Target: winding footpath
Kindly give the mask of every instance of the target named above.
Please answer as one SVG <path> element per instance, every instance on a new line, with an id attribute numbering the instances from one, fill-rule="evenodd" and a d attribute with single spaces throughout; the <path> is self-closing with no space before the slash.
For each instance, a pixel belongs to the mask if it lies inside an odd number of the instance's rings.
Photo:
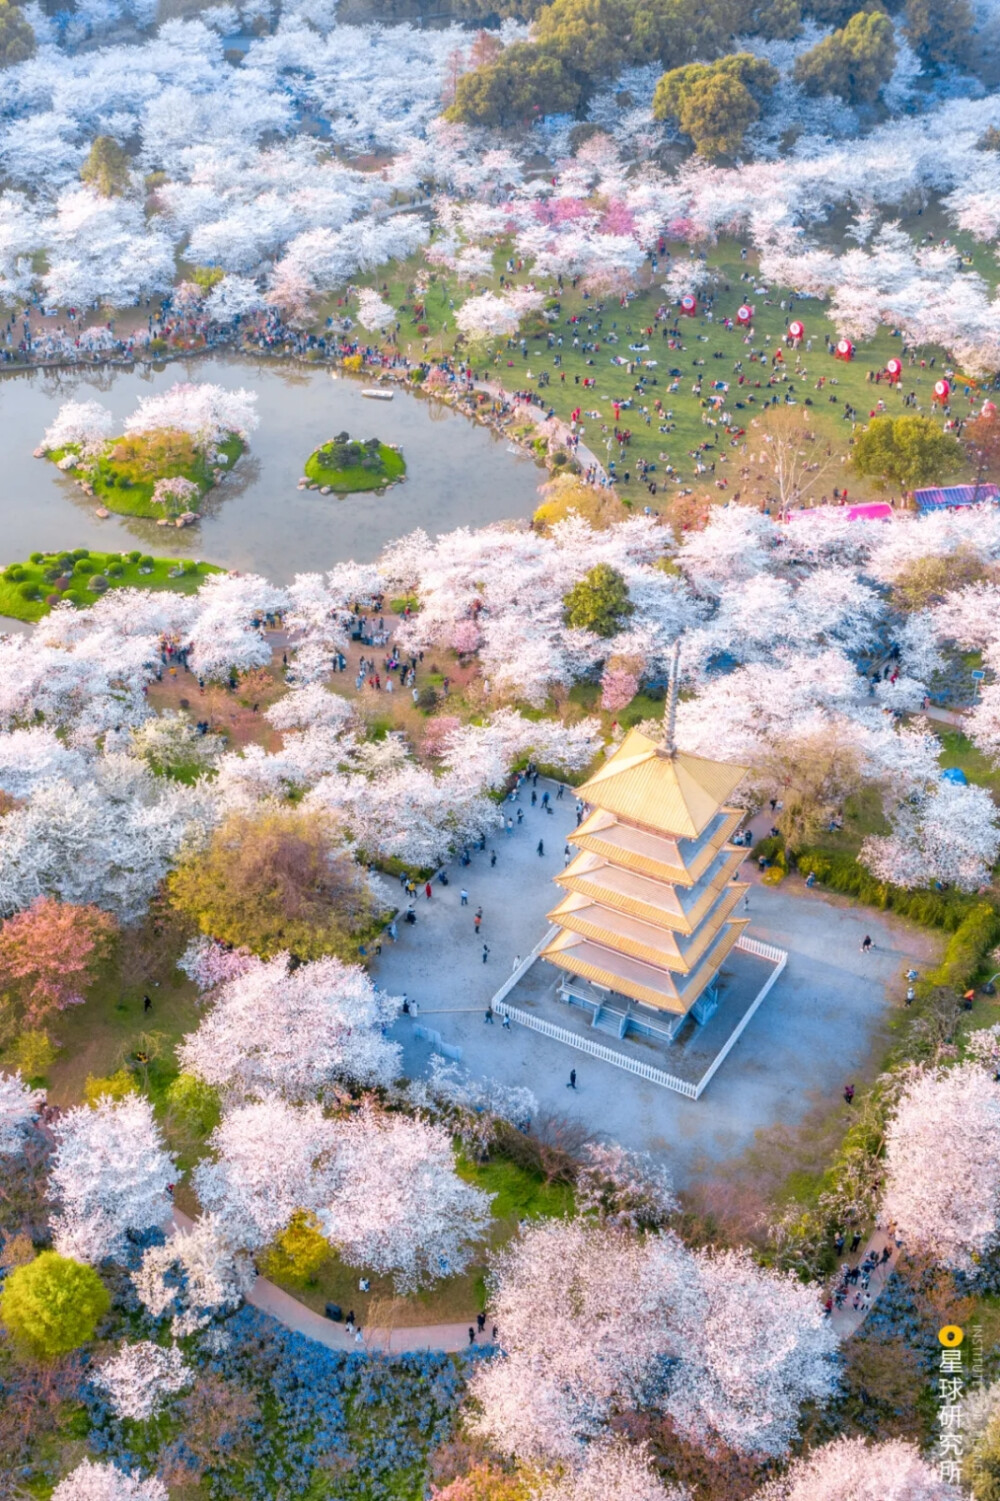
<path id="1" fill-rule="evenodd" d="M 246 1298 L 246 1302 L 288 1328 L 330 1348 L 348 1352 L 376 1351 L 393 1354 L 429 1350 L 451 1353 L 468 1348 L 472 1342 L 482 1345 L 491 1343 L 489 1329 L 470 1342 L 469 1333 L 477 1327 L 475 1313 L 467 1322 L 366 1330 L 360 1340 L 347 1332 L 343 1324 L 325 1318 L 264 1277 L 258 1276 Z M 175 1207 L 168 1230 L 191 1229 L 191 1218 Z"/>

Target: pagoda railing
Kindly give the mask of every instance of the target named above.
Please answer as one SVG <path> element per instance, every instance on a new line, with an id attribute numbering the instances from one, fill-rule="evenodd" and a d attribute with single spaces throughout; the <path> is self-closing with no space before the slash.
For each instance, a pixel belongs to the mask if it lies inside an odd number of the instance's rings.
<path id="1" fill-rule="evenodd" d="M 559 1026 L 509 1004 L 505 998 L 515 987 L 523 975 L 535 962 L 541 951 L 560 930 L 553 926 L 496 993 L 491 1002 L 493 1010 L 519 1024 L 691 1099 L 699 1098 L 784 969 L 789 955 L 782 949 L 741 935 L 734 947 L 773 964 L 772 971 L 752 1003 L 703 1076 L 695 1083 L 677 1077 L 666 1071 Z"/>

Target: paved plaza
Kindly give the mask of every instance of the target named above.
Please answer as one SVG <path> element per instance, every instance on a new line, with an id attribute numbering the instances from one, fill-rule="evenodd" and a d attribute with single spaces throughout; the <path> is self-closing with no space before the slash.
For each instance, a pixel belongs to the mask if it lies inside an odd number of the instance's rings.
<path id="1" fill-rule="evenodd" d="M 434 1045 L 415 1035 L 415 1027 L 434 1030 L 472 1072 L 531 1087 L 543 1109 L 579 1117 L 593 1131 L 631 1147 L 664 1153 L 680 1185 L 706 1165 L 739 1155 L 750 1145 L 756 1132 L 775 1123 L 796 1124 L 815 1103 L 836 1100 L 844 1084 L 865 1066 L 903 972 L 914 959 L 923 968 L 926 939 L 875 913 L 828 900 L 796 881 L 774 888 L 753 884 L 749 898 L 749 936 L 788 951 L 787 967 L 699 1101 L 695 1102 L 523 1027 L 484 1022 L 488 1002 L 547 931 L 546 914 L 559 900 L 551 879 L 564 864 L 565 837 L 575 825 L 575 803 L 570 790 L 551 815 L 530 806 L 530 788 L 520 796 L 524 822 L 509 835 L 501 831 L 467 867 L 449 866 L 449 886 L 434 883 L 432 900 L 418 896 L 416 926 L 398 925 L 399 942 L 386 944 L 372 971 L 377 983 L 392 994 L 405 993 L 419 1003 L 419 1019 L 401 1016 L 391 1034 L 403 1045 L 405 1073 L 417 1078 L 426 1070 Z M 558 971 L 540 962 L 533 967 L 531 985 L 550 985 Z M 474 932 L 474 913 L 483 908 L 482 935 Z M 859 950 L 866 933 L 876 945 L 868 955 Z M 539 781 L 538 792 L 555 796 L 555 784 Z M 567 1087 L 570 1068 L 577 1069 L 577 1090 Z M 460 905 L 463 885 L 468 892 L 468 907 Z M 486 963 L 481 962 L 484 941 L 490 947 Z"/>

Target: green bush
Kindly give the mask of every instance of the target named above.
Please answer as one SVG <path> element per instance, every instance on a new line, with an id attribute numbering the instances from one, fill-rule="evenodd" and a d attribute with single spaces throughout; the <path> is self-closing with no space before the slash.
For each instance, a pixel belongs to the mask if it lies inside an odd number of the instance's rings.
<path id="1" fill-rule="evenodd" d="M 44 554 L 40 552 L 33 552 L 30 556 L 30 561 L 36 565 L 42 561 Z"/>
<path id="2" fill-rule="evenodd" d="M 145 567 L 152 568 L 154 565 L 154 560 L 152 556 L 144 553 L 138 560 L 140 567 Z"/>
<path id="3" fill-rule="evenodd" d="M 22 565 L 14 564 L 7 567 L 4 571 L 3 576 L 6 581 L 14 583 L 21 582 L 26 576 L 26 571 Z"/>
<path id="4" fill-rule="evenodd" d="M 139 550 L 133 550 L 128 553 L 128 559 L 131 563 L 136 564 L 140 562 L 142 555 Z"/>
<path id="5" fill-rule="evenodd" d="M 941 964 L 927 975 L 925 983 L 929 986 L 946 986 L 963 992 L 973 984 L 980 969 L 985 955 L 996 943 L 1000 935 L 1000 915 L 991 903 L 981 901 L 971 908 L 948 942 Z"/>
<path id="6" fill-rule="evenodd" d="M 37 584 L 33 582 L 22 583 L 19 589 L 19 593 L 22 598 L 29 601 L 34 600 L 38 597 L 39 590 Z"/>
<path id="7" fill-rule="evenodd" d="M 5 1280 L 0 1298 L 0 1319 L 15 1343 L 37 1358 L 49 1360 L 65 1354 L 92 1339 L 98 1322 L 110 1306 L 109 1294 L 94 1269 L 48 1250 L 26 1265 L 15 1268 Z"/>
<path id="8" fill-rule="evenodd" d="M 953 933 L 961 925 L 972 907 L 978 904 L 975 897 L 953 891 L 909 890 L 879 881 L 849 854 L 808 850 L 800 852 L 797 861 L 798 868 L 803 875 L 814 874 L 819 882 L 837 892 L 855 897 L 863 903 L 885 910 L 892 910 L 925 926 L 942 928 Z"/>
<path id="9" fill-rule="evenodd" d="M 89 579 L 87 587 L 91 592 L 102 593 L 108 588 L 108 580 L 103 574 L 97 574 Z"/>
<path id="10" fill-rule="evenodd" d="M 123 564 L 119 563 L 113 563 L 108 566 L 107 571 L 108 576 L 117 578 L 122 576 L 125 570 Z"/>
<path id="11" fill-rule="evenodd" d="M 72 557 L 77 560 L 91 556 L 88 548 L 78 548 L 73 550 Z"/>

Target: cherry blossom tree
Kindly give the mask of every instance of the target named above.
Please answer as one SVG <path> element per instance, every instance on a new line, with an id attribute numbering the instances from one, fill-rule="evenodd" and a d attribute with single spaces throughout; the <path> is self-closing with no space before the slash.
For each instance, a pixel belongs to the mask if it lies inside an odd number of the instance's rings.
<path id="1" fill-rule="evenodd" d="M 807 1399 L 821 1404 L 833 1395 L 837 1379 L 834 1357 L 837 1340 L 821 1311 L 817 1288 L 803 1284 L 793 1275 L 758 1267 L 746 1250 L 706 1251 L 694 1256 L 682 1290 L 671 1311 L 672 1338 L 682 1362 L 663 1404 L 679 1432 L 694 1442 L 709 1446 L 719 1440 L 739 1453 L 777 1455 L 785 1453 L 797 1431 L 801 1406 Z"/>
<path id="2" fill-rule="evenodd" d="M 85 1458 L 72 1472 L 57 1485 L 52 1493 L 53 1501 L 169 1501 L 167 1487 L 156 1477 L 143 1478 L 138 1470 L 127 1472 L 110 1463 L 93 1462 Z"/>
<path id="3" fill-rule="evenodd" d="M 88 447 L 98 445 L 111 436 L 114 420 L 111 412 L 97 401 L 74 402 L 62 404 L 55 420 L 45 432 L 40 447 L 43 452 L 61 449 L 70 445 Z"/>
<path id="4" fill-rule="evenodd" d="M 660 1228 L 679 1207 L 668 1170 L 648 1153 L 633 1152 L 615 1143 L 588 1143 L 584 1151 L 584 1160 L 578 1171 L 575 1189 L 576 1202 L 579 1213 L 595 1215 L 603 1223 L 615 1228 L 637 1229 Z"/>
<path id="5" fill-rule="evenodd" d="M 862 1438 L 843 1437 L 815 1449 L 793 1463 L 785 1474 L 767 1484 L 754 1495 L 753 1501 L 960 1501 L 961 1489 L 943 1480 L 938 1467 L 923 1458 L 915 1446 L 900 1439 L 890 1439 L 874 1444 Z"/>
<path id="6" fill-rule="evenodd" d="M 540 1491 L 540 1501 L 609 1501 L 613 1498 L 626 1498 L 630 1501 L 690 1501 L 687 1489 L 673 1485 L 665 1487 L 658 1478 L 653 1468 L 650 1454 L 644 1445 L 633 1445 L 619 1438 L 596 1441 L 588 1446 L 581 1461 L 550 1485 L 543 1485 Z"/>
<path id="7" fill-rule="evenodd" d="M 988 883 L 1000 850 L 1000 817 L 986 788 L 940 781 L 929 794 L 915 801 L 902 802 L 894 815 L 894 831 L 888 836 L 869 836 L 862 846 L 859 858 L 878 878 L 904 887 L 925 886 L 936 880 L 970 891 Z"/>
<path id="8" fill-rule="evenodd" d="M 164 1347 L 148 1341 L 139 1341 L 132 1344 L 124 1343 L 112 1357 L 104 1362 L 90 1378 L 92 1383 L 107 1394 L 116 1417 L 145 1422 L 158 1412 L 168 1397 L 186 1388 L 193 1379 L 193 1373 L 177 1346 Z"/>
<path id="9" fill-rule="evenodd" d="M 361 968 L 330 957 L 290 968 L 287 955 L 280 955 L 266 963 L 241 964 L 235 976 L 215 985 L 210 1012 L 177 1049 L 181 1066 L 236 1101 L 274 1094 L 296 1103 L 325 1096 L 339 1079 L 356 1084 L 389 1086 L 401 1071 L 400 1045 L 388 1041 L 382 1033 L 398 1013 L 398 1001 L 377 990 Z"/>
<path id="10" fill-rule="evenodd" d="M 901 1094 L 886 1133 L 884 1213 L 897 1224 L 906 1244 L 926 1251 L 944 1265 L 973 1271 L 976 1257 L 997 1232 L 1000 1209 L 1000 1100 L 989 1072 L 975 1062 L 945 1069 L 915 1071 Z"/>
<path id="11" fill-rule="evenodd" d="M 63 1114 L 53 1128 L 57 1143 L 51 1169 L 51 1191 L 59 1207 L 52 1220 L 53 1241 L 60 1253 L 88 1263 L 121 1256 L 129 1231 L 144 1231 L 161 1223 L 170 1212 L 170 1199 L 166 1189 L 178 1176 L 176 1164 L 165 1149 L 148 1100 L 133 1094 L 116 1101 L 103 1097 L 93 1107 L 79 1106 Z"/>
<path id="12" fill-rule="evenodd" d="M 200 442 L 206 444 L 216 443 L 233 432 L 246 441 L 259 423 L 256 393 L 243 389 L 231 391 L 217 385 L 179 382 L 166 391 L 142 398 L 135 411 L 124 424 L 126 434 L 141 434 L 164 429 L 190 433 Z"/>
<path id="13" fill-rule="evenodd" d="M 27 908 L 0 924 L 0 986 L 11 989 L 22 1003 L 24 1024 L 36 1028 L 48 1012 L 84 1002 L 83 991 L 93 979 L 97 963 L 103 956 L 118 927 L 111 916 L 95 907 L 66 905 L 42 895 Z"/>
<path id="14" fill-rule="evenodd" d="M 249 1291 L 255 1279 L 255 1272 L 249 1256 L 228 1244 L 222 1223 L 215 1216 L 202 1214 L 189 1228 L 176 1228 L 164 1245 L 148 1247 L 132 1279 L 139 1300 L 154 1319 L 171 1314 L 171 1331 L 177 1339 L 207 1326 L 214 1316 L 236 1308 Z"/>
<path id="15" fill-rule="evenodd" d="M 384 331 L 395 323 L 397 316 L 394 309 L 376 292 L 366 287 L 358 290 L 356 316 L 358 321 L 364 328 L 374 331 Z"/>
<path id="16" fill-rule="evenodd" d="M 355 1116 L 335 1124 L 336 1184 L 319 1215 L 322 1230 L 346 1262 L 392 1276 L 397 1290 L 402 1293 L 464 1271 L 489 1224 L 492 1196 L 460 1179 L 455 1172 L 453 1151 L 449 1132 L 422 1119 L 382 1113 L 367 1103 Z"/>
<path id="17" fill-rule="evenodd" d="M 494 1259 L 487 1280 L 489 1306 L 498 1328 L 502 1355 L 475 1369 L 469 1384 L 474 1405 L 469 1424 L 501 1452 L 526 1460 L 573 1461 L 582 1453 L 581 1441 L 598 1436 L 613 1407 L 636 1405 L 652 1393 L 652 1373 L 664 1344 L 660 1304 L 647 1285 L 645 1256 L 637 1239 L 576 1220 L 543 1222 L 524 1232 Z M 675 1253 L 677 1283 L 681 1279 L 684 1255 L 679 1243 L 669 1240 L 663 1250 Z"/>
<path id="18" fill-rule="evenodd" d="M 30 1128 L 37 1116 L 45 1098 L 43 1091 L 32 1090 L 23 1080 L 19 1071 L 10 1073 L 0 1072 L 0 1156 L 17 1156 L 23 1151 Z"/>
<path id="19" fill-rule="evenodd" d="M 202 992 L 212 990 L 217 986 L 234 979 L 262 962 L 245 949 L 229 947 L 211 938 L 200 936 L 191 941 L 178 961 L 178 966 Z"/>
<path id="20" fill-rule="evenodd" d="M 202 1207 L 213 1219 L 230 1249 L 255 1253 L 273 1240 L 288 1226 L 295 1211 L 313 1209 L 323 1202 L 331 1182 L 334 1127 L 316 1104 L 295 1107 L 273 1097 L 230 1110 L 208 1140 L 215 1159 L 203 1159 L 194 1170 L 193 1183 Z"/>

